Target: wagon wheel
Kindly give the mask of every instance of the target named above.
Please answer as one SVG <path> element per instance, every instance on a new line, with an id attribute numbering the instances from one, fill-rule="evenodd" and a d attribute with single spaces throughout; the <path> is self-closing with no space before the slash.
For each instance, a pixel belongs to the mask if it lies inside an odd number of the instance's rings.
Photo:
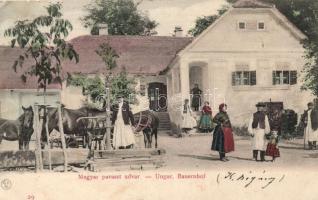
<path id="1" fill-rule="evenodd" d="M 74 136 L 68 136 L 70 137 L 66 138 L 66 147 L 69 148 L 78 148 L 79 146 L 78 142 Z"/>

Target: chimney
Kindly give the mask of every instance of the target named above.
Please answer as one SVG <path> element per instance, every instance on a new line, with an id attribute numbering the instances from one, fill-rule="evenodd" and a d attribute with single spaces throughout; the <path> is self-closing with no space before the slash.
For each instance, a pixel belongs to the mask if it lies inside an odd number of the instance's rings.
<path id="1" fill-rule="evenodd" d="M 98 29 L 99 35 L 108 35 L 108 25 L 104 23 L 100 23 L 102 24 L 98 24 Z"/>
<path id="2" fill-rule="evenodd" d="M 183 31 L 181 26 L 175 26 L 174 32 L 174 36 L 177 37 L 183 37 Z"/>

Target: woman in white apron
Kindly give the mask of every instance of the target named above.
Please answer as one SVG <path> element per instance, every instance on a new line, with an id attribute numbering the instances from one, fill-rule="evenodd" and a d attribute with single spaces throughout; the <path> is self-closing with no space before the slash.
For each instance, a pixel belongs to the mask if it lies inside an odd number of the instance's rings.
<path id="1" fill-rule="evenodd" d="M 116 105 L 113 109 L 113 115 L 112 122 L 114 126 L 113 137 L 113 145 L 114 149 L 134 148 L 133 147 L 135 143 L 135 139 L 133 130 L 132 125 L 134 125 L 134 120 L 132 112 L 130 110 L 128 102 L 124 101 L 122 97 L 120 97 L 118 105 Z"/>
<path id="2" fill-rule="evenodd" d="M 185 102 L 183 107 L 182 118 L 182 122 L 181 127 L 183 131 L 183 132 L 187 133 L 190 130 L 197 126 L 197 122 L 193 116 L 192 115 L 191 109 L 189 104 L 189 100 L 187 99 L 185 99 Z"/>

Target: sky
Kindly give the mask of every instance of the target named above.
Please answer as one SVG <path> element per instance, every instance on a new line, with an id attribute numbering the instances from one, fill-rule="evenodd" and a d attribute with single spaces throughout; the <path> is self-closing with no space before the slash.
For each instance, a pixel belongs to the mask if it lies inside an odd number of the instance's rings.
<path id="1" fill-rule="evenodd" d="M 160 36 L 171 36 L 175 26 L 181 26 L 184 31 L 184 35 L 186 35 L 189 29 L 193 27 L 197 17 L 203 17 L 201 16 L 216 14 L 218 9 L 219 9 L 226 4 L 224 0 L 142 0 L 139 8 L 142 12 L 147 13 L 150 19 L 156 20 L 159 24 L 156 30 Z M 5 38 L 3 35 L 6 29 L 14 25 L 14 22 L 18 20 L 28 19 L 32 19 L 40 15 L 45 13 L 44 5 L 45 7 L 49 1 L 39 0 L 12 0 L 8 1 L 4 0 L 0 0 L 0 45 L 9 45 L 9 38 Z M 71 39 L 78 36 L 89 34 L 89 29 L 84 28 L 80 18 L 86 14 L 84 7 L 92 1 L 90 0 L 62 0 L 63 9 L 62 11 L 65 18 L 71 21 L 74 29 L 70 34 L 67 39 Z"/>

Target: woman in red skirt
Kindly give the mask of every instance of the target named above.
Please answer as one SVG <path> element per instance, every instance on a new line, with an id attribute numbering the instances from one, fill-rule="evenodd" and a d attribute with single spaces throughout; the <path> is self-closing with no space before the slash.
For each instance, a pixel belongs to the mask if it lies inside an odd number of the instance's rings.
<path id="1" fill-rule="evenodd" d="M 214 130 L 212 143 L 211 150 L 214 150 L 219 152 L 220 160 L 223 161 L 227 161 L 229 160 L 225 157 L 225 153 L 228 153 L 234 151 L 234 142 L 231 123 L 228 115 L 226 111 L 227 111 L 227 105 L 222 103 L 219 107 L 219 113 L 215 116 L 213 120 L 217 125 Z"/>

